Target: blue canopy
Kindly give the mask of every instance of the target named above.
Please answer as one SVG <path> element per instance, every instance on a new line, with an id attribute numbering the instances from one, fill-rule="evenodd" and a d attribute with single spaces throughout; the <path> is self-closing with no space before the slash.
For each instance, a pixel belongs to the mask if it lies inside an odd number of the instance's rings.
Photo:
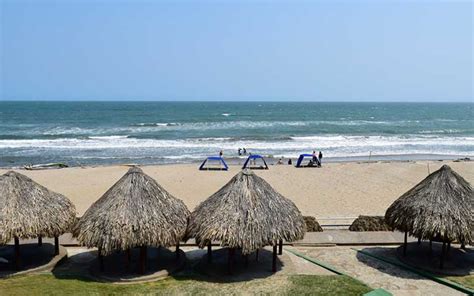
<path id="1" fill-rule="evenodd" d="M 199 169 L 200 170 L 223 170 L 227 171 L 228 170 L 228 166 L 222 157 L 218 156 L 210 156 L 212 157 L 207 157 L 200 166 Z M 217 161 L 219 161 L 222 166 L 217 168 L 215 167 L 205 167 L 206 163 L 210 160 Z"/>
<path id="2" fill-rule="evenodd" d="M 316 161 L 318 162 L 312 165 L 301 165 L 304 159 L 304 158 L 309 157 L 312 159 L 313 155 L 311 154 L 300 154 L 300 155 L 297 161 L 296 166 L 297 167 L 317 167 L 319 164 L 319 160 Z M 312 162 L 310 163 L 312 164 Z"/>
<path id="3" fill-rule="evenodd" d="M 249 155 L 249 156 L 245 162 L 242 168 L 243 169 L 247 168 L 252 169 L 268 169 L 268 166 L 265 160 L 261 155 L 253 154 L 251 155 Z M 250 163 L 250 160 L 255 160 L 257 159 L 261 159 L 263 162 L 264 166 L 254 166 L 252 167 Z"/>

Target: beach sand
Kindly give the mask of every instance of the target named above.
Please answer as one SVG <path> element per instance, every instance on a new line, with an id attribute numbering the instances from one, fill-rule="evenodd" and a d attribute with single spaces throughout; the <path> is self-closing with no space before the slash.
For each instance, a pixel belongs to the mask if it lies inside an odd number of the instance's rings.
<path id="1" fill-rule="evenodd" d="M 418 161 L 414 162 L 340 163 L 329 163 L 320 168 L 297 168 L 286 165 L 272 165 L 268 171 L 254 171 L 266 180 L 279 192 L 293 201 L 304 215 L 310 215 L 318 218 L 353 217 L 360 215 L 384 215 L 386 209 L 398 197 L 427 176 L 429 163 L 430 172 L 434 171 L 444 164 L 448 164 L 469 182 L 474 185 L 474 162 L 430 161 Z M 128 170 L 128 166 L 105 166 L 103 167 L 79 167 L 60 169 L 32 171 L 21 170 L 19 171 L 52 190 L 64 194 L 76 205 L 78 217 Z M 158 181 L 163 187 L 176 197 L 182 199 L 191 210 L 221 187 L 241 169 L 237 166 L 231 166 L 229 171 L 198 171 L 198 164 L 176 164 L 170 165 L 142 166 L 143 170 Z M 0 169 L 2 174 L 8 170 Z"/>

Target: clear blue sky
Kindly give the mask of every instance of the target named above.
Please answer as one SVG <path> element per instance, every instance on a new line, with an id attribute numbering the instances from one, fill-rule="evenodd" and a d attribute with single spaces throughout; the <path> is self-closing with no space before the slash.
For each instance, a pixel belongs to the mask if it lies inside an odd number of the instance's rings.
<path id="1" fill-rule="evenodd" d="M 473 101 L 473 5 L 471 1 L 359 1 L 355 0 L 339 1 L 278 2 L 234 1 L 96 1 L 78 0 L 48 1 L 1 0 L 1 56 L 0 99 L 9 100 L 278 100 L 365 101 Z"/>

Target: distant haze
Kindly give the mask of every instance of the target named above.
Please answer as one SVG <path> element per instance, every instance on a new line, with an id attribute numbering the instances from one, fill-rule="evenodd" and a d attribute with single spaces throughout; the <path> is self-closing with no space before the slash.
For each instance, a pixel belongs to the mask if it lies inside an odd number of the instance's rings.
<path id="1" fill-rule="evenodd" d="M 0 0 L 1 43 L 0 48 L 0 100 L 211 100 L 234 101 L 246 100 L 323 101 L 372 101 L 473 102 L 473 3 L 469 1 L 287 1 L 90 1 L 26 1 Z"/>

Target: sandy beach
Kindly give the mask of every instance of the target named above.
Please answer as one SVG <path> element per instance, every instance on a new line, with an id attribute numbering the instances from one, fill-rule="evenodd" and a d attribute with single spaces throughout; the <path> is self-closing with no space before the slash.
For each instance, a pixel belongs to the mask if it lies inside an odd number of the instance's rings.
<path id="1" fill-rule="evenodd" d="M 303 214 L 320 218 L 353 217 L 360 215 L 383 215 L 387 207 L 398 197 L 427 176 L 428 168 L 432 172 L 444 164 L 448 164 L 469 182 L 474 185 L 474 162 L 428 161 L 410 162 L 344 163 L 329 163 L 320 168 L 297 168 L 285 165 L 274 165 L 267 171 L 254 171 L 269 182 L 280 193 L 294 201 Z M 19 171 L 45 186 L 70 198 L 75 205 L 79 216 L 127 171 L 128 166 L 105 166 L 101 167 L 77 167 L 53 170 Z M 231 166 L 229 171 L 197 171 L 198 164 L 176 164 L 170 165 L 142 166 L 143 170 L 158 181 L 167 190 L 175 196 L 183 200 L 191 210 L 231 179 L 239 170 L 240 166 Z M 7 169 L 1 169 L 0 173 L 5 173 Z"/>

